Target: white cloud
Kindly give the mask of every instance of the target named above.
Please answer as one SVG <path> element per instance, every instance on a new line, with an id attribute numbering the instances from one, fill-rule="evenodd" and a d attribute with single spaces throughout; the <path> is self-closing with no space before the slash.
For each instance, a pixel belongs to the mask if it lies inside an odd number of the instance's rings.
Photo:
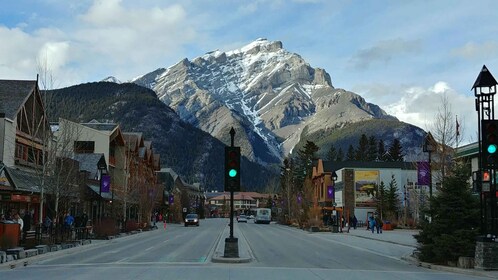
<path id="1" fill-rule="evenodd" d="M 472 42 L 467 42 L 464 46 L 454 49 L 450 52 L 455 56 L 462 57 L 466 59 L 476 59 L 493 58 L 498 55 L 498 42 L 492 41 L 486 41 L 479 44 Z"/>
<path id="2" fill-rule="evenodd" d="M 69 43 L 67 42 L 46 42 L 41 48 L 38 55 L 38 58 L 43 58 L 50 62 L 49 66 L 52 71 L 57 72 L 63 67 L 65 66 L 68 61 Z"/>
<path id="3" fill-rule="evenodd" d="M 421 87 L 410 87 L 400 91 L 398 96 L 401 98 L 398 101 L 387 104 L 378 104 L 390 114 L 395 116 L 402 121 L 412 124 L 424 129 L 429 129 L 432 125 L 437 112 L 442 106 L 442 97 L 446 96 L 452 113 L 459 118 L 461 128 L 465 128 L 461 139 L 465 142 L 475 140 L 474 136 L 477 129 L 477 118 L 474 103 L 474 97 L 469 95 L 464 95 L 457 92 L 446 82 L 440 81 L 427 88 Z"/>
<path id="4" fill-rule="evenodd" d="M 395 39 L 385 40 L 377 42 L 377 44 L 369 48 L 359 50 L 350 60 L 350 64 L 357 69 L 365 69 L 370 67 L 372 63 L 381 62 L 388 63 L 392 58 L 403 54 L 408 53 L 414 54 L 419 52 L 421 48 L 421 42 L 416 40 L 406 40 L 399 38 Z"/>

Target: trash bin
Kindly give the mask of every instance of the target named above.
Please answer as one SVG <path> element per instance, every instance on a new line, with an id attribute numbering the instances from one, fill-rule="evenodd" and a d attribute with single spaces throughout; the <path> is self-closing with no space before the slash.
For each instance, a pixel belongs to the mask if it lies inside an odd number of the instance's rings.
<path id="1" fill-rule="evenodd" d="M 0 222 L 0 248 L 2 249 L 6 249 L 18 247 L 20 239 L 20 227 L 18 223 L 8 222 Z"/>

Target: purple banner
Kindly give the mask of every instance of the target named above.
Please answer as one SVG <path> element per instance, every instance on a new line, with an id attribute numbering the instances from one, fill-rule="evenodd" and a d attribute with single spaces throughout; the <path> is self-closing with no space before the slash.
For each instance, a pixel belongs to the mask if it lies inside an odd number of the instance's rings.
<path id="1" fill-rule="evenodd" d="M 111 179 L 110 175 L 102 175 L 101 180 L 101 191 L 102 193 L 106 193 L 110 192 L 111 180 Z"/>
<path id="2" fill-rule="evenodd" d="M 169 204 L 174 204 L 174 197 L 175 196 L 171 195 L 169 197 Z"/>
<path id="3" fill-rule="evenodd" d="M 300 193 L 297 197 L 297 203 L 300 204 L 301 204 L 302 201 L 302 197 Z"/>
<path id="4" fill-rule="evenodd" d="M 418 186 L 419 185 L 424 185 L 428 186 L 430 183 L 431 175 L 429 162 L 423 161 L 425 162 L 417 162 Z"/>
<path id="5" fill-rule="evenodd" d="M 335 198 L 335 194 L 334 187 L 332 186 L 328 186 L 327 189 L 327 196 L 329 199 L 333 199 Z"/>

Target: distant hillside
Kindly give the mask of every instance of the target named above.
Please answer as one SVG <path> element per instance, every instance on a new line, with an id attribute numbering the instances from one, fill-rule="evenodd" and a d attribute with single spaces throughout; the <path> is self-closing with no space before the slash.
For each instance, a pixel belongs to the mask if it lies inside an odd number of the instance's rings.
<path id="1" fill-rule="evenodd" d="M 320 149 L 317 154 L 324 159 L 328 151 L 333 144 L 337 151 L 340 147 L 346 155 L 350 143 L 356 149 L 361 135 L 364 134 L 368 137 L 373 136 L 378 140 L 383 139 L 386 149 L 395 138 L 399 140 L 403 148 L 403 152 L 406 161 L 419 160 L 418 156 L 422 153 L 422 144 L 426 133 L 421 129 L 415 126 L 395 120 L 379 119 L 372 119 L 349 124 L 341 128 L 333 128 L 326 130 L 321 130 L 310 133 L 306 127 L 303 131 L 300 141 L 296 146 L 296 150 L 302 149 L 307 140 L 312 141 L 320 147 Z"/>
<path id="2" fill-rule="evenodd" d="M 161 166 L 172 168 L 190 182 L 199 182 L 209 189 L 223 190 L 223 180 L 224 144 L 207 133 L 181 120 L 174 111 L 158 99 L 156 93 L 149 89 L 130 83 L 118 84 L 110 82 L 97 82 L 78 85 L 46 92 L 47 110 L 50 120 L 56 122 L 60 117 L 79 122 L 87 122 L 93 119 L 103 122 L 114 122 L 120 124 L 122 130 L 126 132 L 142 132 L 147 139 L 151 141 L 155 151 L 161 155 Z M 248 190 L 261 190 L 274 175 L 263 167 L 244 158 L 242 162 L 242 185 Z"/>

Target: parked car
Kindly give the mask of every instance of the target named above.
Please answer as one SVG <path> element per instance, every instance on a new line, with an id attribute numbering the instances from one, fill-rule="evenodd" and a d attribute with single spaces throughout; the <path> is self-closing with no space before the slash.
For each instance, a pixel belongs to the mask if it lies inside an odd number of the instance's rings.
<path id="1" fill-rule="evenodd" d="M 246 215 L 240 215 L 237 220 L 239 223 L 243 222 L 247 223 L 247 219 Z"/>
<path id="2" fill-rule="evenodd" d="M 194 225 L 199 226 L 199 218 L 197 214 L 187 214 L 187 216 L 185 218 L 185 227 L 187 227 L 189 225 Z"/>

